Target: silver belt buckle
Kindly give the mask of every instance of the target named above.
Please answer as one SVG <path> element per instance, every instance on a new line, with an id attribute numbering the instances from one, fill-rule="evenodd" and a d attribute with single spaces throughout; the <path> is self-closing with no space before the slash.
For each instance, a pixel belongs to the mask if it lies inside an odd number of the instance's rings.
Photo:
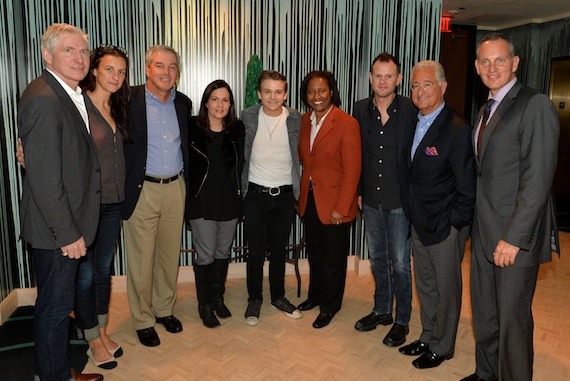
<path id="1" fill-rule="evenodd" d="M 280 187 L 270 187 L 268 190 L 269 195 L 273 197 L 280 195 Z"/>

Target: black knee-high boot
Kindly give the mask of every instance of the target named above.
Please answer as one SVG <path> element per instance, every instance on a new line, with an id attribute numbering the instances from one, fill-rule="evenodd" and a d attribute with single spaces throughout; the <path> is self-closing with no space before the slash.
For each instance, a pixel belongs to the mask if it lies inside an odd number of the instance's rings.
<path id="1" fill-rule="evenodd" d="M 199 314 L 205 326 L 211 328 L 221 325 L 214 312 L 214 307 L 212 303 L 213 288 L 214 264 L 202 265 L 198 265 L 194 264 L 194 269 L 195 275 Z"/>
<path id="2" fill-rule="evenodd" d="M 212 289 L 213 289 L 213 306 L 216 313 L 218 317 L 223 319 L 231 317 L 231 313 L 227 307 L 224 303 L 225 284 L 227 276 L 229 261 L 229 259 L 214 259 L 214 273 Z"/>

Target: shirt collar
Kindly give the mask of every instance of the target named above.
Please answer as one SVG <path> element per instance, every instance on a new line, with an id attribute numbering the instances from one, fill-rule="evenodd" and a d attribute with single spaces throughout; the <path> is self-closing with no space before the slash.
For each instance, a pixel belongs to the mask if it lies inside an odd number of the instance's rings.
<path id="1" fill-rule="evenodd" d="M 162 102 L 160 102 L 159 98 L 151 92 L 149 90 L 147 86 L 147 84 L 145 84 L 145 95 L 146 101 L 152 103 L 157 102 L 161 104 L 163 104 Z M 173 87 L 170 91 L 170 95 L 168 100 L 164 103 L 165 104 L 172 102 L 173 102 L 176 96 L 176 91 Z"/>
<path id="2" fill-rule="evenodd" d="M 418 120 L 426 122 L 430 124 L 435 120 L 444 107 L 445 105 L 445 101 L 443 101 L 441 105 L 435 110 L 429 114 L 425 115 L 425 116 L 421 114 L 421 111 L 418 112 Z"/>
<path id="3" fill-rule="evenodd" d="M 51 70 L 46 68 L 46 72 L 47 70 L 58 82 L 64 89 L 69 96 L 75 96 L 80 95 L 82 94 L 82 90 L 78 85 L 75 90 L 73 89 L 67 84 L 55 73 Z"/>
<path id="4" fill-rule="evenodd" d="M 489 91 L 488 98 L 489 99 L 494 99 L 496 103 L 494 104 L 498 104 L 502 101 L 509 91 L 513 88 L 517 81 L 517 78 L 515 77 L 493 95 Z"/>
<path id="5" fill-rule="evenodd" d="M 321 126 L 324 122 L 325 118 L 329 115 L 334 106 L 335 105 L 331 105 L 327 112 L 326 112 L 320 120 L 318 124 L 316 122 L 316 114 L 313 109 L 313 111 L 310 116 L 311 121 L 313 125 L 316 125 Z"/>

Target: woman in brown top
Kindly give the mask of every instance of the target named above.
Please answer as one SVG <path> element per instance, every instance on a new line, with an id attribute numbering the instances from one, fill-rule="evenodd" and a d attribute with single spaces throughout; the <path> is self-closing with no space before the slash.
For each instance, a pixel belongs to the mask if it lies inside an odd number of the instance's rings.
<path id="1" fill-rule="evenodd" d="M 98 229 L 96 240 L 80 263 L 76 283 L 76 300 L 75 315 L 77 328 L 82 331 L 84 337 L 89 343 L 88 356 L 98 366 L 105 369 L 110 369 L 117 366 L 115 359 L 123 354 L 122 348 L 107 336 L 106 330 L 110 295 L 111 269 L 117 239 L 120 229 L 121 204 L 124 199 L 125 165 L 123 150 L 123 142 L 127 136 L 127 116 L 129 96 L 128 73 L 128 59 L 124 50 L 103 44 L 91 53 L 91 67 L 87 77 L 80 83 L 86 94 L 85 101 L 88 112 L 90 131 L 96 147 L 101 170 L 101 205 Z"/>

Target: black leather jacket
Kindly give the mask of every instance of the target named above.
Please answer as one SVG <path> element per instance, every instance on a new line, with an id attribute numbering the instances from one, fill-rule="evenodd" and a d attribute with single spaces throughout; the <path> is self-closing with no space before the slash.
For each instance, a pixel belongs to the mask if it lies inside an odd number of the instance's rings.
<path id="1" fill-rule="evenodd" d="M 188 137 L 190 157 L 189 162 L 189 167 L 187 171 L 187 187 L 188 197 L 195 197 L 199 194 L 208 175 L 209 163 L 207 154 L 208 146 L 207 135 L 197 126 L 195 117 L 191 117 L 189 121 L 189 135 Z M 243 123 L 238 118 L 235 128 L 226 134 L 222 143 L 223 159 L 226 169 L 232 180 L 232 185 L 236 193 L 241 196 L 241 176 L 244 159 L 243 151 L 244 147 L 245 131 Z"/>

